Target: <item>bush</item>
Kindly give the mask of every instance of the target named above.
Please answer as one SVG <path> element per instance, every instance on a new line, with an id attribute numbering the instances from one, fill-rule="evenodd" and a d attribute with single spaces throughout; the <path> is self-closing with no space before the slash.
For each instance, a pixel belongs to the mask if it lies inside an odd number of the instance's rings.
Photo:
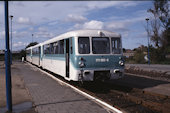
<path id="1" fill-rule="evenodd" d="M 142 50 L 136 50 L 135 54 L 134 55 L 134 61 L 137 63 L 145 63 L 144 56 L 145 56 Z"/>

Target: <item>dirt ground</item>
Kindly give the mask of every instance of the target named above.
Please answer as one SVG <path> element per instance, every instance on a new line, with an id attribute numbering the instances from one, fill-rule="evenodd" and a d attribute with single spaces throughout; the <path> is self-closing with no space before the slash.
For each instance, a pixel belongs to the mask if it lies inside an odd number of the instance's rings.
<path id="1" fill-rule="evenodd" d="M 31 103 L 31 108 L 32 109 L 32 100 L 30 95 L 29 94 L 29 93 L 24 84 L 24 82 L 21 75 L 19 75 L 19 70 L 15 67 L 15 63 L 13 63 L 11 67 L 12 71 L 11 70 L 12 86 L 12 102 L 14 110 L 12 111 L 15 113 L 15 106 L 16 106 L 23 103 L 27 102 Z M 4 62 L 1 61 L 0 64 L 0 112 L 5 111 L 1 109 L 4 109 L 6 106 L 6 89 L 5 72 L 5 67 Z M 17 108 L 17 110 L 20 109 L 19 111 L 21 111 L 18 113 L 36 113 L 32 111 L 34 111 L 34 110 L 30 110 L 30 109 L 25 111 L 22 111 L 23 108 Z"/>
<path id="2" fill-rule="evenodd" d="M 148 77 L 154 79 L 166 81 L 170 82 L 170 65 L 163 65 L 153 64 L 149 65 L 145 64 L 126 64 L 125 69 L 125 73 L 128 74 L 132 74 L 144 77 Z"/>

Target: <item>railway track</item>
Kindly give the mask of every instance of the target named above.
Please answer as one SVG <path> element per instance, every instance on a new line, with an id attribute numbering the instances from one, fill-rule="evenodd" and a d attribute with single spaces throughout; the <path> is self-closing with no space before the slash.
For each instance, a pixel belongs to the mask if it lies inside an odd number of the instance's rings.
<path id="1" fill-rule="evenodd" d="M 94 83 L 87 83 L 84 87 L 80 87 L 77 83 L 71 83 L 55 75 L 57 77 L 70 84 L 91 95 L 102 100 L 111 105 L 125 112 L 130 113 L 170 113 L 170 97 L 168 96 L 157 94 L 150 92 L 144 91 L 141 89 L 133 88 L 125 86 L 120 86 L 122 85 L 111 83 L 98 83 L 92 84 Z"/>
<path id="2" fill-rule="evenodd" d="M 81 89 L 90 94 L 97 97 L 115 107 L 123 110 L 124 111 L 131 113 L 170 113 L 170 97 L 153 93 L 144 91 L 140 89 L 132 88 L 115 84 L 101 83 L 100 85 L 99 83 L 96 85 L 97 87 L 92 86 L 92 85 L 81 88 Z"/>
<path id="3" fill-rule="evenodd" d="M 115 107 L 121 110 L 122 111 L 129 113 L 170 113 L 170 97 L 168 96 L 157 94 L 150 92 L 144 91 L 141 89 L 134 88 L 123 85 L 118 84 L 114 83 L 104 83 L 99 82 L 94 84 L 95 83 L 87 83 L 84 87 L 80 87 L 77 83 L 73 82 L 69 82 L 67 81 L 63 78 L 57 75 L 46 70 L 45 71 L 51 74 L 61 80 L 68 83 L 89 94 Z"/>

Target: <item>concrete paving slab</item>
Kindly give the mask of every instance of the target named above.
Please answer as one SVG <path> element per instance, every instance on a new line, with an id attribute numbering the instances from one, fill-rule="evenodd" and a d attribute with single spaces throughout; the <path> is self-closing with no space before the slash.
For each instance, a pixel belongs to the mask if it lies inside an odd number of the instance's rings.
<path id="1" fill-rule="evenodd" d="M 18 63 L 17 66 L 17 67 L 22 75 L 26 86 L 28 88 L 30 95 L 31 95 L 34 102 L 34 106 L 37 112 L 40 113 L 108 113 L 108 111 L 91 100 L 90 100 L 74 91 L 69 87 L 63 86 L 45 74 L 41 72 L 34 66 L 32 67 L 25 63 L 25 64 Z"/>
<path id="2" fill-rule="evenodd" d="M 12 66 L 11 65 L 11 70 L 12 86 L 12 96 L 13 112 L 16 113 L 36 113 L 34 109 L 32 107 L 32 100 L 24 84 L 24 82 L 20 74 L 20 71 L 14 66 L 16 66 L 14 62 Z M 0 61 L 0 113 L 5 113 L 7 111 L 6 104 L 6 89 L 5 72 L 5 66 L 3 61 Z"/>

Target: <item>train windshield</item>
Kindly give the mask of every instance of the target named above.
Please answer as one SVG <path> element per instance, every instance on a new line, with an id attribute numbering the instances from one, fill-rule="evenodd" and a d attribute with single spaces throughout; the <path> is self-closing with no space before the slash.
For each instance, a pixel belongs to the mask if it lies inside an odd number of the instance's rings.
<path id="1" fill-rule="evenodd" d="M 121 52 L 121 47 L 120 38 L 113 38 L 111 39 L 112 47 L 112 53 L 115 54 L 120 54 Z"/>
<path id="2" fill-rule="evenodd" d="M 92 40 L 92 48 L 93 54 L 110 54 L 110 42 L 108 37 L 93 37 Z"/>
<path id="3" fill-rule="evenodd" d="M 90 52 L 90 44 L 89 37 L 79 37 L 78 41 L 79 45 L 78 43 L 79 53 L 82 54 L 89 54 Z"/>

